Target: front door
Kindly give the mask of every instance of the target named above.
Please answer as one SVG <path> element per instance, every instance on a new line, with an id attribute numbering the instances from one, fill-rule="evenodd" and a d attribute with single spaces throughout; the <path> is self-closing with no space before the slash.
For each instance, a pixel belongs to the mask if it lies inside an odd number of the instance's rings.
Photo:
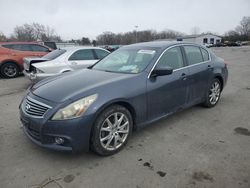
<path id="1" fill-rule="evenodd" d="M 172 74 L 163 76 L 159 76 L 155 78 L 149 78 L 147 81 L 147 94 L 148 116 L 148 120 L 156 119 L 173 112 L 185 105 L 187 98 L 187 78 L 189 74 L 188 69 L 184 67 L 183 56 L 180 47 L 174 47 L 165 51 L 155 67 L 170 67 L 174 70 Z"/>

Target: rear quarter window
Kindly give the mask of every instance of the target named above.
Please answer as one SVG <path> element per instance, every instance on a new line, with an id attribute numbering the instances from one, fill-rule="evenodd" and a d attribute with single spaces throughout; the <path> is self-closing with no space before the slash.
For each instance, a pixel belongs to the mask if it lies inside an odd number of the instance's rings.
<path id="1" fill-rule="evenodd" d="M 209 55 L 208 51 L 202 48 L 200 48 L 201 50 L 204 61 L 209 61 Z"/>

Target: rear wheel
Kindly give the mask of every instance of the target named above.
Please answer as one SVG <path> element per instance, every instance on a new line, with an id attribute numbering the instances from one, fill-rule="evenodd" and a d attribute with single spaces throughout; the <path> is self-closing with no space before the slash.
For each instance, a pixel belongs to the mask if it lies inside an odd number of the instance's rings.
<path id="1" fill-rule="evenodd" d="M 93 151 L 100 155 L 111 155 L 116 153 L 122 149 L 127 142 L 132 130 L 133 123 L 132 118 L 130 113 L 125 107 L 118 105 L 113 105 L 102 112 L 98 117 L 95 124 L 94 125 L 91 142 L 91 146 Z"/>
<path id="2" fill-rule="evenodd" d="M 204 102 L 204 106 L 209 107 L 214 107 L 218 102 L 220 98 L 222 87 L 221 89 L 221 84 L 219 80 L 216 77 L 211 83 L 208 91 L 206 97 L 206 101 Z"/>
<path id="3" fill-rule="evenodd" d="M 4 63 L 1 67 L 1 75 L 6 78 L 14 78 L 18 76 L 19 74 L 19 68 L 15 63 L 9 62 L 8 63 Z"/>

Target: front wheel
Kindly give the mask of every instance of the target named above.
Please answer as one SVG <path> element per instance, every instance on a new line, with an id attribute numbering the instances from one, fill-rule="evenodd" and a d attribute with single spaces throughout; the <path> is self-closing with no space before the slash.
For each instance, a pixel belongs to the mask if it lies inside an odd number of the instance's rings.
<path id="1" fill-rule="evenodd" d="M 132 118 L 130 113 L 125 107 L 118 105 L 113 105 L 102 112 L 98 117 L 94 125 L 92 135 L 91 143 L 91 147 L 93 151 L 100 155 L 104 155 L 106 156 L 114 154 L 121 150 L 127 142 L 132 130 L 133 123 Z"/>
<path id="2" fill-rule="evenodd" d="M 207 107 L 214 107 L 218 102 L 220 98 L 221 94 L 221 90 L 222 90 L 220 81 L 216 78 L 215 80 L 214 78 L 210 85 L 209 89 L 206 96 L 206 101 L 204 102 L 204 106 Z"/>

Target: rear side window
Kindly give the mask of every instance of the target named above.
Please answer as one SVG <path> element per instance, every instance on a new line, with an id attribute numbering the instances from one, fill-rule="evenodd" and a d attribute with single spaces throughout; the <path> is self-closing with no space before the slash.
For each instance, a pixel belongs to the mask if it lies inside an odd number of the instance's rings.
<path id="1" fill-rule="evenodd" d="M 204 61 L 208 61 L 209 59 L 209 55 L 207 51 L 208 50 L 206 50 L 202 48 L 200 48 L 202 53 L 203 59 Z"/>
<path id="2" fill-rule="evenodd" d="M 69 58 L 69 60 L 92 60 L 96 59 L 94 57 L 94 55 L 91 49 L 86 49 L 82 50 L 79 50 L 73 53 Z"/>
<path id="3" fill-rule="evenodd" d="M 39 52 L 49 52 L 49 49 L 45 47 L 38 45 L 33 44 L 35 45 L 30 45 L 30 46 L 32 50 L 32 51 Z"/>
<path id="4" fill-rule="evenodd" d="M 174 69 L 176 69 L 180 68 L 184 66 L 182 55 L 180 47 L 176 47 L 172 48 L 166 51 L 162 56 L 159 61 L 157 65 L 157 67 L 170 67 Z"/>
<path id="5" fill-rule="evenodd" d="M 189 65 L 197 64 L 198 63 L 203 62 L 203 59 L 200 48 L 195 46 L 184 46 L 185 51 Z"/>
<path id="6" fill-rule="evenodd" d="M 31 49 L 29 44 L 8 44 L 6 45 L 1 45 L 4 47 L 15 50 L 22 51 L 32 51 L 32 49 Z"/>
<path id="7" fill-rule="evenodd" d="M 108 55 L 109 55 L 109 52 L 99 49 L 95 49 L 95 53 L 96 53 L 98 59 L 102 59 Z"/>
<path id="8" fill-rule="evenodd" d="M 4 44 L 6 45 L 2 45 L 2 47 L 10 49 L 14 49 L 13 46 L 13 44 Z"/>

